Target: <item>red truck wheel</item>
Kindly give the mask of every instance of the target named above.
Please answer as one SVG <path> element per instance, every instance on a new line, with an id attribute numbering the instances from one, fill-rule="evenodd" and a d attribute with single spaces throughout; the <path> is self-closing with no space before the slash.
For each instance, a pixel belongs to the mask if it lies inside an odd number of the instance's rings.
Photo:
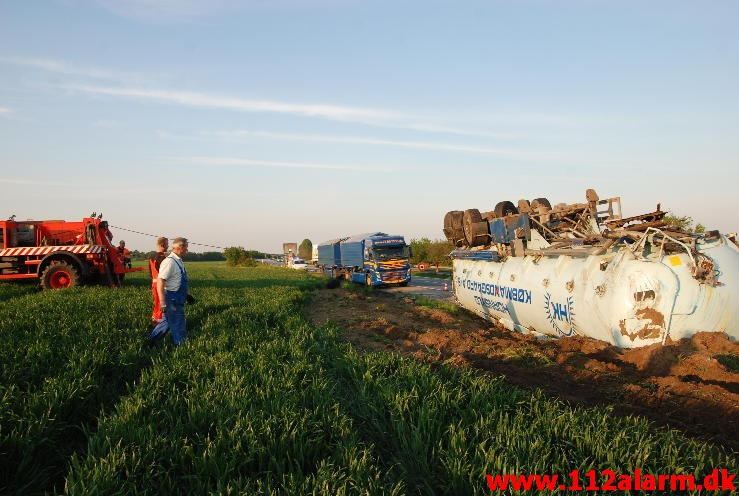
<path id="1" fill-rule="evenodd" d="M 41 276 L 41 285 L 43 289 L 62 289 L 77 286 L 80 282 L 79 274 L 76 268 L 67 262 L 59 261 L 54 261 L 44 270 Z"/>

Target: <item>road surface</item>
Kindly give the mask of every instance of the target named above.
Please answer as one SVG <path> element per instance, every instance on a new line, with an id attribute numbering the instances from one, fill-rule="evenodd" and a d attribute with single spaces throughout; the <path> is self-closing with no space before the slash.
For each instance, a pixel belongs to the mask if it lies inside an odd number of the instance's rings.
<path id="1" fill-rule="evenodd" d="M 452 288 L 452 279 L 443 279 L 428 277 L 412 276 L 411 283 L 405 287 L 394 286 L 378 288 L 383 291 L 406 294 L 410 296 L 422 296 L 454 303 L 454 298 Z M 310 266 L 305 270 L 315 273 L 322 273 L 317 268 Z"/>
<path id="2" fill-rule="evenodd" d="M 422 296 L 445 301 L 454 302 L 451 279 L 443 279 L 427 277 L 421 277 L 413 276 L 409 285 L 405 287 L 394 287 L 382 288 L 383 291 L 398 293 L 403 293 L 416 296 Z"/>

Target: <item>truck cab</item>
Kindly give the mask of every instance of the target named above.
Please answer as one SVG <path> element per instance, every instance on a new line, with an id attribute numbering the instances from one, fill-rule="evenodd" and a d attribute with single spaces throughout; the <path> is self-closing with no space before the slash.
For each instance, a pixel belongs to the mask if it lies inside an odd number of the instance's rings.
<path id="1" fill-rule="evenodd" d="M 341 243 L 342 262 L 348 272 L 348 279 L 369 286 L 392 285 L 406 286 L 411 280 L 411 268 L 410 264 L 411 250 L 405 241 L 403 236 L 389 235 L 385 233 L 378 232 L 354 236 Z"/>

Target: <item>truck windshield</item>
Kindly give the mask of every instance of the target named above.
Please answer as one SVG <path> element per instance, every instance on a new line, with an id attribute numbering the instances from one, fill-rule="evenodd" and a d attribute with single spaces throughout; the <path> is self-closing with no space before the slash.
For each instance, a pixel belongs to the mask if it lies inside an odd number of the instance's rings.
<path id="1" fill-rule="evenodd" d="M 392 246 L 390 247 L 377 247 L 373 248 L 373 252 L 375 260 L 386 260 L 408 258 L 408 246 Z"/>

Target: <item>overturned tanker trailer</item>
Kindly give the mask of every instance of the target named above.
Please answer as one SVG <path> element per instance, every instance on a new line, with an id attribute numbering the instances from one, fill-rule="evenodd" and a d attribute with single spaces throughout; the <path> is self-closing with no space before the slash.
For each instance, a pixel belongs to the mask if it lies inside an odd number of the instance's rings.
<path id="1" fill-rule="evenodd" d="M 737 306 L 739 302 L 739 253 L 734 234 L 728 237 L 717 232 L 691 233 L 668 227 L 659 204 L 656 211 L 634 217 L 622 218 L 620 198 L 600 199 L 594 190 L 587 190 L 585 203 L 551 205 L 547 199 L 521 200 L 515 205 L 508 201 L 498 203 L 493 211 L 481 212 L 476 209 L 448 212 L 444 219 L 444 234 L 456 247 L 452 254 L 454 292 L 459 304 L 489 320 L 498 322 L 511 330 L 555 337 L 582 335 L 605 341 L 619 347 L 632 348 L 688 337 L 700 331 L 725 332 L 733 341 L 738 338 Z"/>

